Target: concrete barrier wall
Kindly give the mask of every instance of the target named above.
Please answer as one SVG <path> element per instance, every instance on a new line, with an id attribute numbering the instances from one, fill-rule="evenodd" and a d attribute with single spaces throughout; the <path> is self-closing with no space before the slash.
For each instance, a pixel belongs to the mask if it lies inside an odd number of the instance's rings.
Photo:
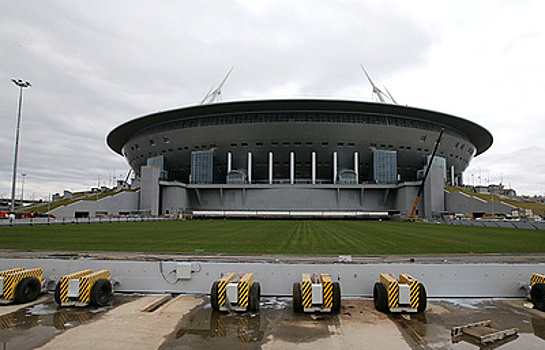
<path id="1" fill-rule="evenodd" d="M 40 267 L 44 269 L 44 276 L 49 282 L 49 289 L 53 290 L 60 277 L 66 274 L 85 269 L 110 269 L 116 292 L 170 293 L 208 294 L 213 282 L 227 272 L 254 272 L 256 281 L 260 282 L 263 296 L 291 296 L 293 282 L 301 282 L 301 273 L 329 273 L 334 281 L 340 282 L 343 297 L 372 297 L 373 286 L 379 279 L 380 273 L 391 273 L 395 275 L 402 273 L 408 273 L 424 284 L 430 297 L 435 298 L 491 298 L 525 297 L 525 293 L 520 286 L 529 285 L 532 273 L 545 272 L 545 264 L 415 264 L 282 264 L 249 262 L 245 263 L 189 262 L 192 272 L 189 280 L 177 279 L 177 261 L 142 261 L 33 259 L 1 259 L 0 270 L 18 267 Z"/>
<path id="2" fill-rule="evenodd" d="M 492 202 L 488 202 L 476 197 L 470 196 L 466 194 L 458 192 L 445 192 L 445 209 L 452 212 L 461 213 L 482 212 L 500 214 L 511 214 L 511 212 L 515 207 L 498 201 Z"/>
<path id="3" fill-rule="evenodd" d="M 97 200 L 99 201 L 89 200 L 83 200 L 64 206 L 55 209 L 48 212 L 58 218 L 75 218 L 75 212 L 81 211 L 88 212 L 91 217 L 95 217 L 95 213 L 98 211 L 107 213 L 113 215 L 117 215 L 121 212 L 129 212 L 138 210 L 139 206 L 139 192 L 124 192 L 108 197 Z"/>
<path id="4" fill-rule="evenodd" d="M 505 228 L 531 229 L 545 230 L 545 222 L 527 221 L 506 221 L 484 220 L 453 220 L 448 223 L 453 225 L 476 226 L 494 227 Z"/>

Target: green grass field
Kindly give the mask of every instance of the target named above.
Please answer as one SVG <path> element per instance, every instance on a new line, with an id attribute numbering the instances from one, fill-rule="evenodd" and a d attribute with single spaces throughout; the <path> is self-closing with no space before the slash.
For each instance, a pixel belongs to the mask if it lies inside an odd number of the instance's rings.
<path id="1" fill-rule="evenodd" d="M 0 228 L 0 248 L 22 250 L 101 251 L 202 253 L 254 254 L 358 255 L 483 253 L 545 253 L 545 232 L 540 230 L 509 229 L 382 221 L 284 221 L 218 220 L 214 221 L 181 221 L 103 224 L 91 224 Z"/>

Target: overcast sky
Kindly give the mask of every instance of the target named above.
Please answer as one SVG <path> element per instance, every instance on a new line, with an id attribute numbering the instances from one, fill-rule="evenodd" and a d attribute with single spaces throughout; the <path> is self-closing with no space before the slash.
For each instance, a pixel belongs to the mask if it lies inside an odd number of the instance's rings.
<path id="1" fill-rule="evenodd" d="M 24 188 L 25 198 L 47 198 L 50 193 L 87 189 L 98 184 L 109 185 L 113 178 L 125 177 L 129 168 L 125 160 L 106 147 L 105 138 L 112 129 L 125 121 L 155 112 L 198 103 L 210 88 L 218 84 L 231 66 L 235 67 L 223 90 L 223 101 L 260 98 L 311 97 L 372 101 L 371 88 L 358 66 L 363 64 L 379 87 L 385 85 L 400 104 L 448 113 L 476 122 L 489 130 L 495 136 L 492 148 L 474 160 L 465 174 L 466 184 L 502 183 L 522 194 L 545 194 L 544 98 L 545 94 L 545 1 L 506 0 L 436 1 L 432 0 L 320 1 L 263 1 L 257 0 L 223 1 L 126 1 L 96 0 L 90 1 L 0 0 L 0 196 L 10 197 L 18 90 L 10 79 L 19 78 L 30 81 L 34 86 L 25 90 L 19 164 L 19 173 L 27 174 Z M 18 177 L 17 198 L 22 189 Z"/>

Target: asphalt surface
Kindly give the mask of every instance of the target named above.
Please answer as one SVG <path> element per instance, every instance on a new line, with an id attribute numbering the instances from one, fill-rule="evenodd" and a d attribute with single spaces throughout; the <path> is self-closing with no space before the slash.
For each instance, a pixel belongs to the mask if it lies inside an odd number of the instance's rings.
<path id="1" fill-rule="evenodd" d="M 158 260 L 191 261 L 236 262 L 300 263 L 337 263 L 342 257 L 323 255 L 238 255 L 216 254 L 188 254 L 125 252 L 94 252 L 46 251 L 15 250 L 0 250 L 0 258 L 41 259 L 88 259 L 121 260 L 153 261 Z M 383 263 L 425 263 L 436 264 L 441 263 L 448 264 L 471 263 L 504 263 L 508 264 L 531 263 L 545 263 L 545 253 L 541 254 L 460 254 L 438 255 L 392 255 L 370 256 L 343 256 L 344 263 L 364 264 Z"/>

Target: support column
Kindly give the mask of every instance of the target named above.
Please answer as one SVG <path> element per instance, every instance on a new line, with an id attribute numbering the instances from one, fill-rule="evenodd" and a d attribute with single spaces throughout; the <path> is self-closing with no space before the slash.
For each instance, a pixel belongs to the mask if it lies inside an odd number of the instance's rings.
<path id="1" fill-rule="evenodd" d="M 272 184 L 273 182 L 273 163 L 274 165 L 273 158 L 273 152 L 269 152 L 269 167 L 268 171 L 269 179 L 269 184 Z"/>
<path id="2" fill-rule="evenodd" d="M 252 183 L 252 153 L 250 152 L 248 152 L 248 160 L 247 171 L 248 183 Z"/>
<path id="3" fill-rule="evenodd" d="M 333 184 L 336 184 L 337 180 L 337 152 L 333 152 Z"/>
<path id="4" fill-rule="evenodd" d="M 455 171 L 454 165 L 452 165 L 450 171 L 451 169 L 451 186 L 456 186 Z"/>
<path id="5" fill-rule="evenodd" d="M 227 174 L 231 172 L 232 170 L 232 154 L 233 153 L 229 152 L 227 154 Z"/>
<path id="6" fill-rule="evenodd" d="M 311 156 L 312 162 L 312 167 L 311 171 L 312 177 L 312 183 L 313 185 L 316 184 L 316 152 L 313 151 Z"/>
<path id="7" fill-rule="evenodd" d="M 295 156 L 294 152 L 290 152 L 290 184 L 294 184 L 295 180 Z"/>
<path id="8" fill-rule="evenodd" d="M 359 156 L 358 152 L 354 152 L 354 170 L 356 177 L 356 183 L 359 183 Z"/>

